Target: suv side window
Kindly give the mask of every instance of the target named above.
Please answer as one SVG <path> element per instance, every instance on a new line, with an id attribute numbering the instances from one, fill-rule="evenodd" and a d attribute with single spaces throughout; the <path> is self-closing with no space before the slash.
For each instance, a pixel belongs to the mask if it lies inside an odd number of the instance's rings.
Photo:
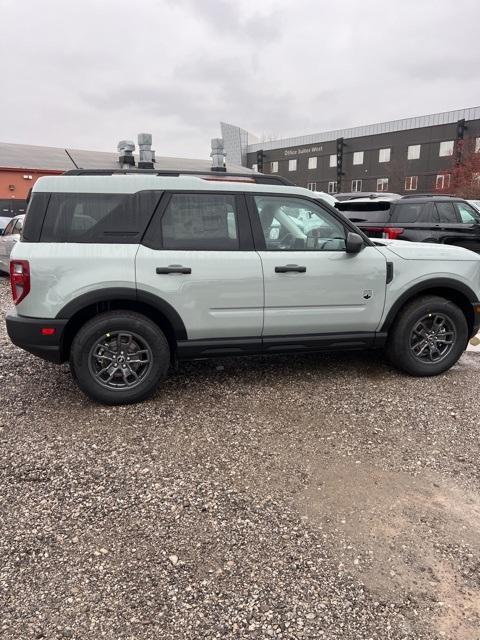
<path id="1" fill-rule="evenodd" d="M 146 191 L 135 194 L 101 193 L 51 193 L 40 237 L 40 242 L 93 243 L 138 243 L 152 215 L 158 201 L 159 193 Z"/>
<path id="2" fill-rule="evenodd" d="M 454 205 L 460 217 L 463 224 L 474 224 L 480 222 L 480 215 L 472 207 L 465 203 L 458 202 Z"/>
<path id="3" fill-rule="evenodd" d="M 298 198 L 288 198 L 277 196 L 255 196 L 254 199 L 267 250 L 285 250 L 344 251 L 346 234 L 343 225 L 331 214 L 319 206 L 309 201 Z"/>
<path id="4" fill-rule="evenodd" d="M 440 222 L 443 223 L 457 223 L 458 221 L 452 202 L 437 202 L 436 207 L 439 214 Z"/>
<path id="5" fill-rule="evenodd" d="M 406 203 L 404 204 L 398 204 L 393 206 L 393 211 L 391 219 L 391 223 L 414 223 L 418 221 L 421 215 L 424 204 L 420 203 Z"/>
<path id="6" fill-rule="evenodd" d="M 239 249 L 239 242 L 237 221 L 236 200 L 234 195 L 202 193 L 172 194 L 161 221 L 162 247 L 167 250 L 221 250 L 229 251 Z"/>

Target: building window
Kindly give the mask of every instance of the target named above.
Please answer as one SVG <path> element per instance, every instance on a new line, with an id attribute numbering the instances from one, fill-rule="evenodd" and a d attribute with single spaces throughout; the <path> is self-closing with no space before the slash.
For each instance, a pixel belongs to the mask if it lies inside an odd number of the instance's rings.
<path id="1" fill-rule="evenodd" d="M 329 166 L 332 167 L 336 167 L 337 163 L 337 155 L 335 154 L 331 154 L 329 158 Z"/>
<path id="2" fill-rule="evenodd" d="M 351 185 L 351 191 L 354 192 L 361 192 L 362 188 L 362 180 L 360 179 L 355 179 L 357 180 L 352 180 Z"/>
<path id="3" fill-rule="evenodd" d="M 480 137 L 477 137 L 475 140 L 475 153 L 480 153 Z"/>
<path id="4" fill-rule="evenodd" d="M 256 164 L 252 164 L 252 169 L 255 173 L 256 172 L 258 171 L 258 165 Z"/>
<path id="5" fill-rule="evenodd" d="M 454 142 L 455 141 L 451 140 L 450 141 L 446 141 L 440 142 L 439 149 L 439 156 L 451 156 L 453 155 L 454 147 Z"/>
<path id="6" fill-rule="evenodd" d="M 410 176 L 405 178 L 405 187 L 404 187 L 406 191 L 410 191 L 417 190 L 418 178 L 417 176 Z"/>
<path id="7" fill-rule="evenodd" d="M 297 159 L 290 159 L 288 163 L 288 170 L 291 171 L 296 171 L 297 169 Z"/>
<path id="8" fill-rule="evenodd" d="M 407 155 L 407 159 L 410 160 L 419 159 L 420 155 L 421 145 L 417 144 L 418 145 L 409 145 L 408 148 Z"/>
<path id="9" fill-rule="evenodd" d="M 441 190 L 446 189 L 450 187 L 450 179 L 451 177 L 449 173 L 445 173 L 447 174 L 441 174 L 436 176 L 436 188 L 437 190 Z"/>
<path id="10" fill-rule="evenodd" d="M 379 163 L 383 163 L 391 161 L 390 160 L 391 149 L 389 148 L 381 148 L 383 149 L 379 149 Z"/>
<path id="11" fill-rule="evenodd" d="M 309 157 L 308 160 L 308 169 L 316 169 L 317 167 L 317 157 Z"/>
<path id="12" fill-rule="evenodd" d="M 378 179 L 377 180 L 377 191 L 388 191 L 388 187 L 389 179 L 387 178 L 380 178 Z"/>
<path id="13" fill-rule="evenodd" d="M 364 153 L 363 151 L 353 152 L 353 165 L 359 165 L 363 164 L 364 160 Z"/>
<path id="14" fill-rule="evenodd" d="M 271 164 L 271 173 L 278 173 L 278 161 L 272 161 Z"/>
<path id="15" fill-rule="evenodd" d="M 333 194 L 337 193 L 337 181 L 329 181 L 328 184 L 328 192 L 329 194 Z"/>
<path id="16" fill-rule="evenodd" d="M 316 182 L 310 182 L 308 183 L 307 184 L 307 189 L 311 190 L 312 191 L 316 191 Z"/>

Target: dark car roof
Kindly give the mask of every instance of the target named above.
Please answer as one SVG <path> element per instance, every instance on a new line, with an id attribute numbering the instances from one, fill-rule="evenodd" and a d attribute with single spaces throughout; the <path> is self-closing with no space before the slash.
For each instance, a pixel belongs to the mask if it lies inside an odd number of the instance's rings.
<path id="1" fill-rule="evenodd" d="M 395 201 L 396 206 L 397 205 L 405 203 L 424 203 L 427 199 L 430 201 L 448 202 L 452 202 L 457 201 L 466 202 L 464 199 L 458 196 L 443 195 L 429 194 L 420 194 L 413 196 L 404 196 L 399 200 Z"/>

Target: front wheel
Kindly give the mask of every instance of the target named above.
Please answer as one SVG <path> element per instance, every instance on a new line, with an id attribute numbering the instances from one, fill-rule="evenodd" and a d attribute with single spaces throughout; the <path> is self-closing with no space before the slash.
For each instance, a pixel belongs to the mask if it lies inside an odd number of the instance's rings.
<path id="1" fill-rule="evenodd" d="M 135 403 L 145 399 L 154 392 L 161 380 L 166 376 L 170 362 L 170 352 L 168 342 L 159 327 L 148 318 L 139 313 L 119 310 L 100 314 L 89 321 L 79 330 L 73 341 L 70 354 L 70 362 L 73 375 L 79 386 L 89 397 L 98 402 L 111 405 Z"/>
<path id="2" fill-rule="evenodd" d="M 452 302 L 439 296 L 431 296 L 418 298 L 407 304 L 400 312 L 390 332 L 387 347 L 387 354 L 391 362 L 400 369 L 414 376 L 431 376 L 440 374 L 452 367 L 458 360 L 467 346 L 468 338 L 468 326 L 465 316 L 459 307 Z"/>

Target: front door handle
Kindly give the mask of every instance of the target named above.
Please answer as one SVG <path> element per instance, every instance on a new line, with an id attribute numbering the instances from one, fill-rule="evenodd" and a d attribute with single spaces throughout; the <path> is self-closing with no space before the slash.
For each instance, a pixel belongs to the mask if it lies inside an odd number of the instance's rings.
<path id="1" fill-rule="evenodd" d="M 276 266 L 275 269 L 275 273 L 281 273 L 294 272 L 305 273 L 306 271 L 306 266 L 301 266 L 294 264 L 286 264 L 288 265 L 280 266 Z"/>
<path id="2" fill-rule="evenodd" d="M 184 267 L 180 265 L 171 265 L 167 267 L 156 267 L 156 274 L 170 274 L 174 273 L 183 274 L 191 274 L 192 269 L 188 267 Z"/>

